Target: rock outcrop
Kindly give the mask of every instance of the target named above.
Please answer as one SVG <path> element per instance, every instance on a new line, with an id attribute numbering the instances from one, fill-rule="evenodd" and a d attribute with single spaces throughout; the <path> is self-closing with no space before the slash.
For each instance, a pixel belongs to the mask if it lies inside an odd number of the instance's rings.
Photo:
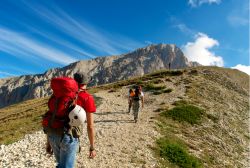
<path id="1" fill-rule="evenodd" d="M 183 68 L 187 67 L 198 66 L 198 63 L 189 62 L 180 49 L 174 45 L 162 44 L 157 45 L 151 45 L 144 48 L 140 48 L 130 53 L 118 56 L 98 57 L 92 60 L 80 61 L 76 62 L 64 67 L 51 69 L 47 71 L 43 74 L 33 75 L 29 75 L 11 78 L 3 79 L 0 80 L 0 107 L 3 107 L 12 104 L 20 102 L 25 100 L 47 96 L 51 94 L 50 85 L 50 79 L 54 77 L 61 76 L 70 76 L 72 77 L 75 72 L 83 72 L 92 77 L 93 79 L 90 85 L 95 85 L 108 83 L 113 82 L 118 80 L 127 79 L 134 76 L 138 76 L 153 72 L 157 70 L 169 68 L 169 64 L 171 69 Z"/>

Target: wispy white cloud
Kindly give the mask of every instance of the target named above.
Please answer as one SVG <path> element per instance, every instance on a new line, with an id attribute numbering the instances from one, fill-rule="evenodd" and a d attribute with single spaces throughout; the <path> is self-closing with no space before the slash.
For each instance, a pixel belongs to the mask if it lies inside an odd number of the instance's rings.
<path id="1" fill-rule="evenodd" d="M 59 30 L 71 37 L 82 43 L 90 48 L 102 53 L 113 55 L 120 54 L 122 50 L 129 50 L 134 49 L 142 45 L 141 44 L 133 40 L 123 36 L 115 34 L 111 34 L 104 31 L 84 21 L 74 18 L 59 8 L 60 7 L 53 6 L 53 11 L 41 6 L 37 6 L 33 4 L 25 4 L 31 9 L 36 12 L 34 13 L 45 21 L 49 23 Z"/>
<path id="2" fill-rule="evenodd" d="M 233 27 L 245 26 L 249 26 L 249 1 L 247 0 L 242 0 L 244 1 L 237 2 L 237 6 L 235 6 L 235 9 L 231 11 L 227 18 L 228 21 L 230 25 L 235 26 Z"/>
<path id="3" fill-rule="evenodd" d="M 4 72 L 8 70 L 10 72 L 11 70 L 12 74 L 34 74 L 35 72 L 28 69 L 31 67 L 26 67 L 22 66 L 18 67 L 8 64 L 5 64 L 0 66 L 0 71 Z"/>
<path id="4" fill-rule="evenodd" d="M 28 75 L 35 74 L 35 72 L 31 70 L 30 69 L 29 71 L 30 67 L 24 66 L 15 66 L 10 64 L 6 64 L 5 62 L 5 64 L 0 66 L 0 78 L 11 77 L 23 75 L 27 75 L 26 74 Z"/>
<path id="5" fill-rule="evenodd" d="M 116 34 L 113 35 L 109 33 L 106 33 L 106 40 L 107 40 L 109 44 L 113 46 L 119 50 L 119 52 L 129 51 L 134 50 L 140 47 L 143 47 L 145 44 L 138 42 L 132 39 L 122 35 Z"/>
<path id="6" fill-rule="evenodd" d="M 174 25 L 174 27 L 178 28 L 181 32 L 187 35 L 194 36 L 195 35 L 195 31 L 191 29 L 188 27 L 186 27 L 188 26 L 182 23 L 178 23 L 180 24 Z"/>
<path id="7" fill-rule="evenodd" d="M 250 66 L 242 65 L 243 64 L 239 64 L 233 67 L 230 67 L 233 69 L 237 69 L 248 74 L 249 76 L 250 74 Z"/>
<path id="8" fill-rule="evenodd" d="M 170 21 L 173 28 L 177 28 L 179 31 L 188 36 L 194 36 L 196 33 L 197 32 L 186 25 L 186 24 L 181 21 L 176 17 L 174 16 L 170 16 Z"/>
<path id="9" fill-rule="evenodd" d="M 207 3 L 207 4 L 211 4 L 215 3 L 216 4 L 220 4 L 221 2 L 221 0 L 188 0 L 188 4 L 192 6 L 190 7 L 197 7 Z"/>
<path id="10" fill-rule="evenodd" d="M 223 58 L 220 56 L 214 55 L 216 54 L 209 50 L 214 47 L 219 45 L 219 42 L 216 40 L 207 36 L 206 34 L 202 33 L 198 33 L 194 42 L 189 42 L 181 48 L 183 48 L 184 55 L 191 61 L 195 61 L 203 65 L 208 65 L 223 66 L 224 64 Z"/>
<path id="11" fill-rule="evenodd" d="M 249 20 L 246 18 L 245 18 L 238 16 L 235 15 L 235 16 L 230 15 L 232 16 L 228 16 L 228 20 L 231 25 L 236 27 L 241 26 L 245 26 L 249 25 Z"/>
<path id="12" fill-rule="evenodd" d="M 59 37 L 52 34 L 53 33 L 46 32 L 42 32 L 42 31 L 37 29 L 33 27 L 28 27 L 27 25 L 27 28 L 39 35 L 47 39 L 56 43 L 57 44 L 59 44 L 65 48 L 70 49 L 68 50 L 72 50 L 82 55 L 82 56 L 86 56 L 90 58 L 94 58 L 97 56 L 90 53 L 91 52 L 86 51 L 82 48 L 81 48 L 74 44 L 68 41 L 66 41 Z"/>
<path id="13" fill-rule="evenodd" d="M 0 78 L 3 78 L 13 76 L 18 76 L 16 74 L 10 73 L 4 71 L 0 71 Z"/>
<path id="14" fill-rule="evenodd" d="M 39 66 L 45 66 L 40 64 L 41 61 L 47 60 L 53 63 L 64 65 L 77 61 L 77 57 L 79 59 L 87 57 L 91 58 L 95 58 L 97 53 L 103 55 L 117 55 L 143 46 L 144 44 L 122 35 L 107 32 L 101 29 L 75 17 L 73 17 L 52 3 L 50 7 L 44 5 L 32 3 L 26 1 L 22 1 L 23 5 L 26 7 L 21 10 L 30 14 L 38 19 L 40 23 L 44 23 L 48 29 L 39 29 L 28 23 L 18 23 L 28 30 L 27 34 L 22 32 L 23 31 L 18 32 L 8 28 L 0 26 L 0 52 L 9 54 L 19 59 L 23 59 Z M 72 56 L 75 52 L 76 57 Z M 62 36 L 57 35 L 58 32 Z M 2 72 L 7 72 L 4 69 Z M 11 70 L 10 70 L 10 72 L 16 72 Z M 8 74 L 13 76 L 15 74 Z M 52 28 L 55 31 L 51 31 Z"/>
<path id="15" fill-rule="evenodd" d="M 1 33 L 0 40 L 0 51 L 2 51 L 10 54 L 17 57 L 22 58 L 26 57 L 26 58 L 35 60 L 39 60 L 39 58 L 45 59 L 59 64 L 66 65 L 73 62 L 77 61 L 76 59 L 66 53 L 63 52 L 49 46 L 41 42 L 39 42 L 24 35 L 2 27 L 0 27 L 0 35 Z"/>

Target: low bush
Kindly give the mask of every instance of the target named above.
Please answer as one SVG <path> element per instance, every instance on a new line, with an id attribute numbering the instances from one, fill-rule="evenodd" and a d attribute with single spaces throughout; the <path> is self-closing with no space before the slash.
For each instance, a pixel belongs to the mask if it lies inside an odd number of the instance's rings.
<path id="1" fill-rule="evenodd" d="M 144 86 L 144 90 L 149 91 L 156 91 L 159 90 L 157 91 L 162 90 L 166 88 L 166 86 L 157 86 L 151 83 L 148 84 Z"/>
<path id="2" fill-rule="evenodd" d="M 170 75 L 173 76 L 178 76 L 183 74 L 184 72 L 181 70 L 177 70 L 173 71 L 170 71 Z"/>
<path id="3" fill-rule="evenodd" d="M 158 78 L 152 80 L 149 82 L 153 82 L 151 83 L 155 84 L 163 83 L 163 80 Z"/>
<path id="4" fill-rule="evenodd" d="M 191 74 L 197 75 L 198 74 L 198 70 L 194 69 L 193 69 L 188 73 Z"/>
<path id="5" fill-rule="evenodd" d="M 173 91 L 173 89 L 163 89 L 165 90 L 154 91 L 153 93 L 154 95 L 158 95 L 164 93 L 169 93 Z"/>
<path id="6" fill-rule="evenodd" d="M 173 91 L 174 90 L 170 88 L 168 89 L 163 90 L 163 93 L 169 93 Z"/>
<path id="7" fill-rule="evenodd" d="M 189 154 L 184 144 L 177 140 L 172 140 L 166 137 L 165 137 L 157 140 L 158 150 L 159 155 L 166 160 L 182 168 L 198 168 L 202 167 L 202 165 L 199 160 L 199 159 Z"/>
<path id="8" fill-rule="evenodd" d="M 166 70 L 162 70 L 154 72 L 150 74 L 148 74 L 148 76 L 155 77 L 159 77 L 160 78 L 168 76 L 178 76 L 183 74 L 185 72 L 182 70 L 169 70 L 171 71 L 164 69 Z"/>
<path id="9" fill-rule="evenodd" d="M 102 104 L 103 98 L 95 96 L 96 95 L 93 95 L 95 102 L 96 107 L 98 107 Z"/>
<path id="10" fill-rule="evenodd" d="M 160 114 L 166 117 L 170 117 L 174 120 L 176 120 L 180 122 L 187 122 L 193 125 L 194 124 L 199 124 L 203 114 L 203 110 L 195 106 L 186 104 L 187 105 L 181 105 L 177 106 L 170 110 L 166 111 Z"/>

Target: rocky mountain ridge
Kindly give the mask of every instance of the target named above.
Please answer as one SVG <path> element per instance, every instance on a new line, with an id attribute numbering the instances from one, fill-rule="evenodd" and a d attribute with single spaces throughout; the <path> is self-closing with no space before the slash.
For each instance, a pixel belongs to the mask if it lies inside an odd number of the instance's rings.
<path id="1" fill-rule="evenodd" d="M 0 79 L 0 107 L 2 107 L 19 102 L 30 99 L 43 97 L 47 96 L 51 94 L 50 85 L 50 79 L 54 77 L 61 76 L 70 76 L 72 77 L 75 72 L 83 72 L 92 77 L 93 79 L 90 85 L 95 85 L 108 83 L 113 82 L 118 80 L 127 79 L 134 76 L 138 76 L 142 75 L 162 69 L 169 68 L 169 62 L 173 69 L 195 66 L 200 65 L 197 63 L 189 62 L 180 49 L 174 45 L 164 44 L 159 44 L 157 45 L 151 45 L 144 48 L 140 48 L 130 53 L 118 56 L 98 57 L 92 60 L 80 61 L 76 62 L 64 67 L 60 68 L 54 68 L 47 71 L 43 74 L 33 75 L 27 75 L 23 76 L 4 79 Z"/>

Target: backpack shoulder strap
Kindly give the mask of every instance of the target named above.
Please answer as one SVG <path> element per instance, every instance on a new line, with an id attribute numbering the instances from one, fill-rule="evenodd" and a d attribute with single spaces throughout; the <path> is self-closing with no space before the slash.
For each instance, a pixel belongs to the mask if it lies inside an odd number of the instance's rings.
<path id="1" fill-rule="evenodd" d="M 72 104 L 75 105 L 77 104 L 78 97 L 80 92 L 82 92 L 82 90 L 79 90 L 76 94 L 75 98 L 73 100 Z"/>

